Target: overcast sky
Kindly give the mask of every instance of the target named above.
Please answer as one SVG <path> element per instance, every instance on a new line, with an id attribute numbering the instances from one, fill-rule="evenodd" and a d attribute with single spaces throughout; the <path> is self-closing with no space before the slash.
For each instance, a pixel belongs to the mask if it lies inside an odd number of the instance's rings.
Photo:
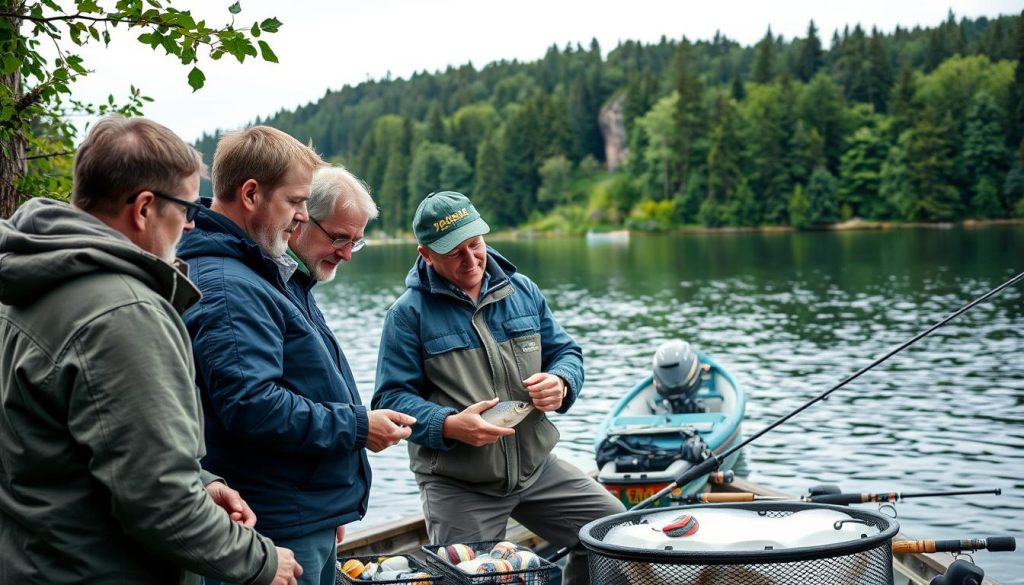
<path id="1" fill-rule="evenodd" d="M 717 30 L 745 45 L 756 43 L 768 28 L 788 39 L 805 34 L 808 22 L 813 18 L 826 47 L 834 29 L 859 23 L 868 31 L 873 25 L 888 33 L 896 27 L 933 26 L 943 21 L 951 8 L 958 18 L 1020 13 L 1021 0 L 813 0 L 618 0 L 518 0 L 500 3 L 486 0 L 292 0 L 241 0 L 242 11 L 235 22 L 242 26 L 274 15 L 284 23 L 278 34 L 266 35 L 281 63 L 247 62 L 241 66 L 232 58 L 200 62 L 207 76 L 206 87 L 193 94 L 186 81 L 188 68 L 135 42 L 132 37 L 116 37 L 109 48 L 96 47 L 82 52 L 94 73 L 74 87 L 77 99 L 104 100 L 108 94 L 126 95 L 132 83 L 157 101 L 146 106 L 146 114 L 191 140 L 220 128 L 237 128 L 259 117 L 316 101 L 328 90 L 386 76 L 407 77 L 415 71 L 432 71 L 472 61 L 477 68 L 498 59 L 536 60 L 553 44 L 580 43 L 585 47 L 596 37 L 605 54 L 623 40 L 655 42 L 663 35 L 670 38 L 710 39 Z M 228 22 L 230 0 L 176 0 L 173 5 L 204 18 L 212 25 Z"/>

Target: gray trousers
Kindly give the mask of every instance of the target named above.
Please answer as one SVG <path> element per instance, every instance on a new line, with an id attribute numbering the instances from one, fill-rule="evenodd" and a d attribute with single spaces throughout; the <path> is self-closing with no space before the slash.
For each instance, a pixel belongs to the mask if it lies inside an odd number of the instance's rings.
<path id="1" fill-rule="evenodd" d="M 504 539 L 509 516 L 557 547 L 569 547 L 571 551 L 567 559 L 563 582 L 567 585 L 586 585 L 590 583 L 588 555 L 577 538 L 580 528 L 593 520 L 625 511 L 623 505 L 604 488 L 576 467 L 551 454 L 538 472 L 540 475 L 531 486 L 517 493 L 501 497 L 485 495 L 467 490 L 443 479 L 432 480 L 420 484 L 422 506 L 431 543 L 450 544 Z"/>

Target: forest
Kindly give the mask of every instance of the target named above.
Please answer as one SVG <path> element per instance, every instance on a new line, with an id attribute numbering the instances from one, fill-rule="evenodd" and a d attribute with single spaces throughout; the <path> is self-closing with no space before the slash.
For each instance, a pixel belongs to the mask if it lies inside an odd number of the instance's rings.
<path id="1" fill-rule="evenodd" d="M 493 227 L 572 233 L 610 229 L 665 230 L 689 226 L 818 226 L 848 221 L 931 222 L 1024 217 L 1024 14 L 970 19 L 950 15 L 938 26 L 881 32 L 852 25 L 826 36 L 810 21 L 803 38 L 785 39 L 769 30 L 755 46 L 744 46 L 720 34 L 707 40 L 661 38 L 657 43 L 622 42 L 605 54 L 599 44 L 552 46 L 535 62 L 499 61 L 477 68 L 471 63 L 396 79 L 373 80 L 327 92 L 319 101 L 254 122 L 272 125 L 312 144 L 327 160 L 347 166 L 370 186 L 381 212 L 377 228 L 391 234 L 407 232 L 416 203 L 433 190 L 457 190 L 468 194 Z M 196 145 L 211 161 L 218 135 L 204 135 Z"/>

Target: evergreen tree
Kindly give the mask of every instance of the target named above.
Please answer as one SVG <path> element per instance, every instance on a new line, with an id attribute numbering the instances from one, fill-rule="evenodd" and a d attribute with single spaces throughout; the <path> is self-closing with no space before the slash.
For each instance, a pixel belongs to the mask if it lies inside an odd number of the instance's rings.
<path id="1" fill-rule="evenodd" d="M 844 217 L 863 217 L 875 219 L 882 219 L 888 217 L 888 206 L 879 194 L 882 168 L 887 152 L 886 146 L 878 132 L 871 127 L 862 127 L 852 134 L 847 143 L 847 148 L 841 157 L 838 192 L 840 207 L 849 212 L 843 212 Z"/>
<path id="2" fill-rule="evenodd" d="M 745 211 L 743 218 L 753 218 L 755 224 L 761 222 L 780 225 L 787 224 L 788 201 L 791 190 L 789 178 L 790 170 L 786 167 L 787 159 L 786 147 L 789 141 L 789 130 L 783 118 L 782 93 L 780 84 L 754 85 L 743 108 L 745 132 L 751 171 L 749 175 L 752 209 Z"/>
<path id="3" fill-rule="evenodd" d="M 816 130 L 823 141 L 824 152 L 828 170 L 837 169 L 842 150 L 843 132 L 843 104 L 841 92 L 836 84 L 825 73 L 819 73 L 806 87 L 799 102 L 800 116 L 810 128 Z"/>
<path id="4" fill-rule="evenodd" d="M 442 144 L 447 142 L 447 133 L 445 127 L 443 114 L 440 105 L 436 102 L 432 102 L 429 111 L 426 122 L 426 128 L 424 138 L 427 142 L 440 143 Z"/>
<path id="5" fill-rule="evenodd" d="M 886 38 L 874 27 L 868 46 L 868 102 L 872 104 L 876 112 L 886 112 L 887 104 L 894 78 L 892 63 L 888 54 Z"/>
<path id="6" fill-rule="evenodd" d="M 824 60 L 821 42 L 817 34 L 817 30 L 812 19 L 808 24 L 807 36 L 800 48 L 795 68 L 795 73 L 798 79 L 804 82 L 810 81 L 822 66 Z"/>
<path id="7" fill-rule="evenodd" d="M 471 185 L 472 171 L 462 154 L 449 145 L 430 142 L 422 142 L 415 148 L 408 175 L 408 189 L 413 198 L 421 199 L 431 192 L 451 190 L 465 193 Z"/>
<path id="8" fill-rule="evenodd" d="M 679 182 L 676 151 L 673 145 L 673 114 L 678 112 L 679 92 L 673 92 L 670 96 L 659 100 L 649 112 L 637 121 L 637 148 L 631 155 L 639 160 L 646 173 L 640 176 L 646 185 L 648 192 L 660 194 L 660 199 L 670 199 L 674 193 L 675 185 Z M 639 150 L 640 143 L 644 145 L 643 150 Z"/>
<path id="9" fill-rule="evenodd" d="M 702 142 L 705 136 L 704 84 L 697 71 L 697 61 L 694 48 L 684 36 L 677 50 L 674 65 L 675 75 L 674 80 L 677 97 L 674 121 L 674 133 L 671 145 L 677 155 L 676 169 L 667 175 L 669 182 L 664 196 L 668 197 L 679 189 L 681 180 L 689 175 L 691 169 L 700 164 L 703 155 Z"/>
<path id="10" fill-rule="evenodd" d="M 838 218 L 836 181 L 833 175 L 826 169 L 818 166 L 811 175 L 807 190 L 808 207 L 807 220 L 810 224 L 827 224 L 836 222 Z"/>
<path id="11" fill-rule="evenodd" d="M 731 100 L 720 95 L 715 101 L 715 125 L 712 131 L 707 164 L 707 195 L 699 211 L 700 220 L 705 225 L 711 227 L 725 225 L 728 220 L 728 205 L 735 196 L 743 180 L 740 166 L 741 146 L 737 125 L 737 116 L 736 109 Z"/>
<path id="12" fill-rule="evenodd" d="M 1014 150 L 1024 144 L 1024 10 L 1017 18 L 1015 41 L 1015 55 L 1016 59 L 1013 83 L 1010 90 L 1008 109 L 1009 119 L 1007 137 L 1007 146 Z"/>
<path id="13" fill-rule="evenodd" d="M 512 226 L 518 225 L 524 221 L 535 206 L 537 190 L 540 182 L 538 171 L 539 159 L 538 139 L 543 131 L 537 100 L 529 100 L 527 104 L 513 115 L 506 123 L 502 148 L 502 173 L 504 181 L 504 190 L 508 199 L 507 205 L 500 206 L 500 224 Z"/>
<path id="14" fill-rule="evenodd" d="M 911 190 L 902 210 L 905 220 L 948 221 L 956 218 L 961 209 L 960 195 L 952 185 L 953 165 L 952 120 L 947 116 L 941 116 L 934 108 L 926 107 L 916 124 L 901 137 L 901 144 L 906 154 L 906 164 Z"/>
<path id="15" fill-rule="evenodd" d="M 889 138 L 890 142 L 894 143 L 902 133 L 910 128 L 913 123 L 913 116 L 917 109 L 915 100 L 916 86 L 913 71 L 905 62 L 890 92 L 888 103 L 892 121 L 889 127 L 890 131 Z"/>
<path id="16" fill-rule="evenodd" d="M 809 225 L 809 214 L 810 204 L 808 199 L 801 184 L 796 184 L 789 200 L 789 207 L 790 225 L 796 228 L 802 228 Z"/>
<path id="17" fill-rule="evenodd" d="M 641 116 L 651 108 L 658 97 L 658 79 L 649 71 L 631 71 L 630 80 L 626 88 L 626 95 L 623 110 L 624 123 L 628 136 L 632 132 L 635 119 Z"/>
<path id="18" fill-rule="evenodd" d="M 542 205 L 542 209 L 569 202 L 569 189 L 572 173 L 572 164 L 563 153 L 545 159 L 539 167 L 540 185 L 538 192 L 538 202 Z"/>
<path id="19" fill-rule="evenodd" d="M 409 197 L 407 190 L 409 167 L 409 161 L 406 155 L 396 150 L 388 159 L 383 178 L 377 191 L 377 200 L 380 210 L 380 224 L 382 229 L 391 232 L 407 229 L 411 223 L 411 213 L 407 205 Z"/>
<path id="20" fill-rule="evenodd" d="M 972 188 L 971 207 L 976 217 L 1000 217 L 1005 213 L 1000 203 L 998 186 L 1008 169 L 1009 155 L 1004 145 L 1005 132 L 1002 121 L 1003 116 L 994 99 L 986 92 L 979 92 L 974 98 L 967 112 L 966 127 L 964 135 L 963 157 L 966 167 L 974 179 Z"/>
<path id="21" fill-rule="evenodd" d="M 481 142 L 476 158 L 475 181 L 473 189 L 473 198 L 474 204 L 482 214 L 497 225 L 504 225 L 504 218 L 513 214 L 505 210 L 505 206 L 510 202 L 504 188 L 504 181 L 501 165 L 501 155 L 496 134 Z"/>
<path id="22" fill-rule="evenodd" d="M 776 72 L 775 40 L 770 27 L 769 27 L 765 35 L 755 48 L 751 80 L 756 83 L 764 84 L 769 83 L 773 80 Z"/>
<path id="23" fill-rule="evenodd" d="M 470 166 L 475 166 L 477 152 L 480 143 L 500 125 L 501 119 L 494 107 L 486 103 L 477 103 L 462 107 L 453 114 L 451 120 L 450 143 L 463 154 Z"/>

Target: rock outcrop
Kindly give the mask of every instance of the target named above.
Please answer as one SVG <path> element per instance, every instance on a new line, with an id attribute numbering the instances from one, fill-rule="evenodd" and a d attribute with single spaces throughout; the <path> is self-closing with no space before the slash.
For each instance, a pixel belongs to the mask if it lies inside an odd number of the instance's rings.
<path id="1" fill-rule="evenodd" d="M 628 151 L 627 146 L 627 137 L 624 122 L 624 110 L 625 92 L 616 95 L 601 108 L 598 115 L 598 122 L 605 148 L 606 163 L 609 171 L 616 171 L 621 165 Z"/>

